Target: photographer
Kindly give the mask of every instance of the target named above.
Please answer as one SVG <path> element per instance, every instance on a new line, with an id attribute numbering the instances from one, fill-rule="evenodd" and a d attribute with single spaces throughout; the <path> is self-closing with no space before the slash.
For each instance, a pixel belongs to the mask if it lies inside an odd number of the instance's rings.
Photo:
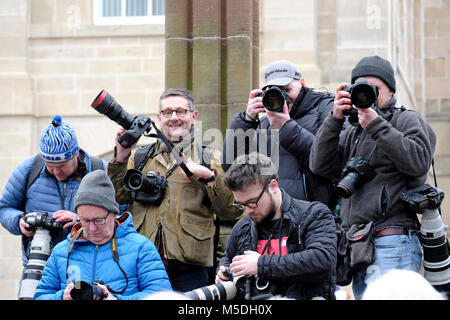
<path id="1" fill-rule="evenodd" d="M 335 200 L 331 191 L 331 180 L 313 174 L 309 169 L 308 160 L 311 146 L 315 138 L 316 133 L 328 113 L 332 110 L 334 96 L 328 93 L 314 91 L 306 86 L 306 82 L 294 64 L 285 60 L 280 60 L 269 65 L 265 71 L 265 84 L 262 89 L 256 89 L 250 92 L 246 111 L 237 113 L 234 117 L 226 136 L 223 147 L 223 169 L 226 171 L 237 156 L 255 151 L 270 156 L 279 169 L 280 185 L 289 195 L 297 199 L 312 201 L 320 201 L 331 207 Z M 269 98 L 267 90 L 271 88 L 284 90 L 284 103 L 275 111 L 270 105 L 278 101 L 278 98 Z M 263 112 L 267 113 L 265 117 L 259 118 L 258 115 Z M 263 103 L 267 100 L 267 109 Z M 264 93 L 264 98 L 260 95 Z"/>
<path id="2" fill-rule="evenodd" d="M 35 231 L 24 219 L 25 215 L 36 216 L 36 212 L 45 212 L 56 221 L 63 224 L 64 230 L 58 233 L 52 232 L 52 246 L 65 239 L 76 220 L 73 197 L 79 186 L 81 178 L 89 172 L 95 169 L 106 169 L 106 162 L 90 155 L 79 147 L 75 132 L 69 123 L 62 121 L 62 117 L 56 114 L 51 123 L 42 130 L 40 137 L 40 153 L 23 161 L 11 174 L 0 200 L 0 222 L 10 232 L 15 235 L 22 235 L 22 261 L 26 267 L 30 250 L 29 245 Z"/>
<path id="3" fill-rule="evenodd" d="M 41 300 L 72 300 L 74 288 L 78 289 L 75 281 L 84 281 L 88 283 L 101 282 L 98 286 L 102 293 L 101 298 L 106 300 L 141 299 L 152 293 L 163 290 L 171 290 L 171 286 L 158 253 L 153 243 L 135 231 L 133 227 L 131 215 L 127 212 L 118 217 L 119 207 L 114 198 L 114 188 L 105 171 L 97 170 L 86 175 L 82 180 L 75 198 L 75 208 L 78 214 L 78 222 L 74 227 L 70 236 L 55 247 L 48 260 L 37 288 L 34 299 Z"/>
<path id="4" fill-rule="evenodd" d="M 368 267 L 361 267 L 353 277 L 353 290 L 356 298 L 360 300 L 368 282 L 392 269 L 404 269 L 418 272 L 421 266 L 422 252 L 418 237 L 419 223 L 415 212 L 411 212 L 400 199 L 401 192 L 421 185 L 425 182 L 427 173 L 431 165 L 436 142 L 435 135 L 431 128 L 417 112 L 396 108 L 396 85 L 393 69 L 389 61 L 377 56 L 370 56 L 362 59 L 352 71 L 351 80 L 352 84 L 364 79 L 375 89 L 376 95 L 372 107 L 356 108 L 354 99 L 343 83 L 337 87 L 333 111 L 329 114 L 317 135 L 311 150 L 310 161 L 311 170 L 317 174 L 342 180 L 337 184 L 348 188 L 342 201 L 341 214 L 344 229 L 348 230 L 360 226 L 374 224 L 374 231 L 368 235 L 374 238 L 375 253 Z M 353 108 L 357 109 L 357 121 L 340 135 L 345 113 Z M 348 161 L 357 158 L 361 161 Z"/>
<path id="5" fill-rule="evenodd" d="M 256 281 L 252 284 L 250 289 L 257 292 L 246 293 L 246 299 L 258 299 L 258 296 L 280 295 L 295 299 L 335 299 L 336 229 L 333 216 L 327 207 L 319 202 L 309 202 L 292 198 L 289 194 L 279 187 L 277 171 L 269 157 L 257 153 L 239 156 L 227 172 L 225 182 L 235 197 L 235 206 L 245 208 L 246 215 L 234 226 L 227 245 L 224 257 L 220 261 L 215 282 L 220 282 L 230 280 L 225 272 L 227 266 L 234 277 L 246 276 L 257 276 L 261 282 L 269 282 L 268 290 L 255 291 Z M 246 281 L 254 281 L 249 277 Z"/>
<path id="6" fill-rule="evenodd" d="M 232 194 L 223 184 L 223 172 L 220 166 L 220 156 L 217 150 L 203 146 L 194 139 L 194 125 L 199 114 L 195 107 L 192 94 L 189 90 L 172 88 L 164 91 L 160 97 L 158 119 L 162 133 L 174 149 L 170 153 L 167 146 L 160 138 L 156 143 L 146 146 L 146 156 L 136 162 L 137 153 L 143 149 L 132 150 L 132 148 L 124 148 L 116 138 L 115 156 L 108 165 L 108 173 L 115 187 L 117 201 L 122 204 L 130 203 L 135 229 L 156 244 L 165 265 L 174 290 L 185 292 L 208 284 L 209 270 L 213 266 L 215 229 L 214 222 L 214 213 L 220 218 L 233 219 L 240 217 L 241 212 L 232 206 Z M 159 201 L 154 203 L 148 201 L 144 203 L 137 198 L 133 199 L 131 193 L 124 188 L 123 178 L 129 169 L 136 169 L 140 165 L 143 174 L 159 174 L 165 178 L 161 180 L 166 184 L 158 196 Z M 174 152 L 181 156 L 185 164 L 193 175 L 189 178 L 174 157 Z M 125 129 L 119 129 L 117 137 L 123 133 Z M 209 153 L 208 157 L 203 153 Z"/>

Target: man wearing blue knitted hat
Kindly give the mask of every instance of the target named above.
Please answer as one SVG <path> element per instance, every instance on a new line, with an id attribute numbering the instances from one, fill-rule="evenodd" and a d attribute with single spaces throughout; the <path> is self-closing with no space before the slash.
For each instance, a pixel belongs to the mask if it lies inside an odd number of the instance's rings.
<path id="1" fill-rule="evenodd" d="M 70 124 L 62 120 L 61 116 L 55 115 L 51 122 L 42 130 L 40 138 L 40 153 L 26 159 L 16 167 L 12 173 L 0 198 L 0 223 L 12 234 L 22 236 L 22 258 L 25 268 L 30 258 L 30 244 L 36 231 L 45 221 L 56 221 L 62 225 L 62 231 L 51 230 L 51 247 L 66 238 L 71 228 L 76 223 L 76 215 L 74 207 L 74 198 L 82 178 L 87 173 L 96 169 L 106 169 L 107 162 L 92 156 L 79 147 L 75 132 Z"/>

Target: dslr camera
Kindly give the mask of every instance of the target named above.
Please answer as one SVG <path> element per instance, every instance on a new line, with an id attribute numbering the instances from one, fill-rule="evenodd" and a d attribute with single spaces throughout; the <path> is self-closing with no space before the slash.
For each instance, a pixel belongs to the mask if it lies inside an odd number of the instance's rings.
<path id="1" fill-rule="evenodd" d="M 101 300 L 105 299 L 108 295 L 107 293 L 102 291 L 98 285 L 99 281 L 90 283 L 81 280 L 74 283 L 74 288 L 69 292 L 73 300 Z"/>
<path id="2" fill-rule="evenodd" d="M 349 92 L 351 95 L 352 104 L 361 109 L 367 109 L 374 105 L 377 100 L 378 96 L 378 91 L 377 87 L 371 84 L 364 78 L 360 78 L 354 84 L 344 87 L 343 91 Z M 345 116 L 349 116 L 349 122 L 353 125 L 358 125 L 358 111 L 353 108 L 352 109 L 348 109 L 343 112 Z"/>
<path id="3" fill-rule="evenodd" d="M 63 227 L 62 224 L 56 221 L 46 212 L 37 212 L 35 216 L 26 215 L 23 219 L 30 227 L 26 229 L 36 229 L 35 233 L 29 245 L 30 250 L 27 264 L 23 273 L 19 294 L 19 300 L 32 300 L 38 284 L 41 278 L 44 267 L 52 251 L 52 241 L 51 232 L 57 232 L 61 231 Z"/>
<path id="4" fill-rule="evenodd" d="M 351 196 L 358 186 L 373 179 L 377 173 L 373 169 L 369 164 L 369 162 L 360 156 L 352 158 L 348 160 L 342 172 L 342 178 L 336 186 L 336 190 L 339 195 L 344 198 L 348 198 Z"/>
<path id="5" fill-rule="evenodd" d="M 123 179 L 124 186 L 125 190 L 130 191 L 133 199 L 139 202 L 146 204 L 160 205 L 164 197 L 167 187 L 168 183 L 165 177 L 161 176 L 159 172 L 155 171 L 151 171 L 145 174 L 137 169 L 129 169 L 126 173 Z"/>
<path id="6" fill-rule="evenodd" d="M 62 224 L 56 221 L 51 217 L 49 215 L 47 212 L 37 212 L 35 216 L 24 216 L 24 221 L 31 226 L 29 227 L 32 228 L 41 228 L 46 229 L 50 231 L 59 231 L 63 228 Z"/>
<path id="7" fill-rule="evenodd" d="M 262 96 L 262 102 L 265 108 L 270 111 L 275 112 L 282 112 L 285 101 L 288 103 L 290 102 L 290 99 L 285 91 L 281 89 L 277 86 L 270 86 L 272 87 L 268 88 L 261 93 L 256 96 Z"/>
<path id="8" fill-rule="evenodd" d="M 97 112 L 103 114 L 127 130 L 118 138 L 119 143 L 125 148 L 129 148 L 137 142 L 142 135 L 150 132 L 153 122 L 150 118 L 140 115 L 133 118 L 130 114 L 123 109 L 106 90 L 102 90 L 93 101 L 91 105 Z M 136 169 L 129 169 L 123 178 L 124 188 L 131 193 L 132 199 L 145 204 L 151 204 L 158 205 L 162 203 L 167 185 L 167 180 L 157 172 L 153 171 L 146 174 Z"/>
<path id="9" fill-rule="evenodd" d="M 134 118 L 121 107 L 107 91 L 102 90 L 94 100 L 91 105 L 96 111 L 107 116 L 109 118 L 127 130 L 118 139 L 119 143 L 125 148 L 129 148 L 138 141 L 142 134 L 151 131 L 152 120 L 142 115 L 138 115 Z"/>

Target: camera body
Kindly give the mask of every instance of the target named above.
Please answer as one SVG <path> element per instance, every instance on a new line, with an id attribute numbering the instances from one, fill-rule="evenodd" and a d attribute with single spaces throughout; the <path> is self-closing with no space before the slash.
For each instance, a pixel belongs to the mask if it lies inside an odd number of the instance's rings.
<path id="1" fill-rule="evenodd" d="M 416 213 L 423 213 L 425 209 L 439 209 L 441 204 L 444 197 L 444 193 L 440 190 L 429 185 L 430 184 L 426 184 L 415 188 L 401 193 L 400 198 L 410 209 Z"/>
<path id="2" fill-rule="evenodd" d="M 151 130 L 152 120 L 142 115 L 138 115 L 134 118 L 123 109 L 106 90 L 102 90 L 94 100 L 91 105 L 96 111 L 107 116 L 109 118 L 127 130 L 118 139 L 119 143 L 125 148 L 129 148 L 138 141 L 143 134 Z"/>
<path id="3" fill-rule="evenodd" d="M 168 183 L 165 177 L 161 176 L 159 172 L 155 171 L 150 171 L 146 174 L 136 169 L 129 169 L 126 173 L 123 179 L 124 186 L 125 190 L 130 191 L 132 195 L 133 200 L 146 204 L 160 205 L 164 197 L 167 187 Z"/>
<path id="4" fill-rule="evenodd" d="M 81 280 L 74 283 L 74 288 L 69 292 L 73 300 L 101 300 L 105 299 L 108 295 L 107 293 L 102 291 L 98 284 L 101 282 L 96 281 L 89 283 Z"/>
<path id="5" fill-rule="evenodd" d="M 358 186 L 373 179 L 377 174 L 369 164 L 369 162 L 360 156 L 350 158 L 342 171 L 342 178 L 337 185 L 336 189 L 339 195 L 344 198 L 348 198 L 351 196 Z"/>
<path id="6" fill-rule="evenodd" d="M 289 103 L 290 99 L 288 95 L 285 91 L 281 89 L 277 86 L 271 86 L 271 87 L 265 90 L 261 93 L 256 96 L 262 96 L 262 102 L 265 108 L 270 111 L 275 112 L 282 112 L 283 110 L 284 102 Z"/>
<path id="7" fill-rule="evenodd" d="M 28 224 L 29 224 L 31 228 L 41 228 L 46 229 L 50 231 L 59 231 L 63 228 L 62 224 L 56 221 L 51 217 L 49 215 L 47 212 L 37 212 L 35 216 L 24 216 L 24 221 Z"/>

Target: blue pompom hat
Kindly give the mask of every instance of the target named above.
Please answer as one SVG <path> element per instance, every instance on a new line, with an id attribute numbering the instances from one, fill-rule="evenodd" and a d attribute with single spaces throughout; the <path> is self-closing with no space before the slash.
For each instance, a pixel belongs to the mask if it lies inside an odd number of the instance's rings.
<path id="1" fill-rule="evenodd" d="M 67 161 L 74 157 L 76 153 L 80 150 L 74 129 L 66 122 L 62 121 L 62 117 L 59 115 L 55 115 L 51 123 L 46 127 L 43 130 L 40 137 L 40 150 L 43 160 L 47 162 L 62 162 Z"/>

